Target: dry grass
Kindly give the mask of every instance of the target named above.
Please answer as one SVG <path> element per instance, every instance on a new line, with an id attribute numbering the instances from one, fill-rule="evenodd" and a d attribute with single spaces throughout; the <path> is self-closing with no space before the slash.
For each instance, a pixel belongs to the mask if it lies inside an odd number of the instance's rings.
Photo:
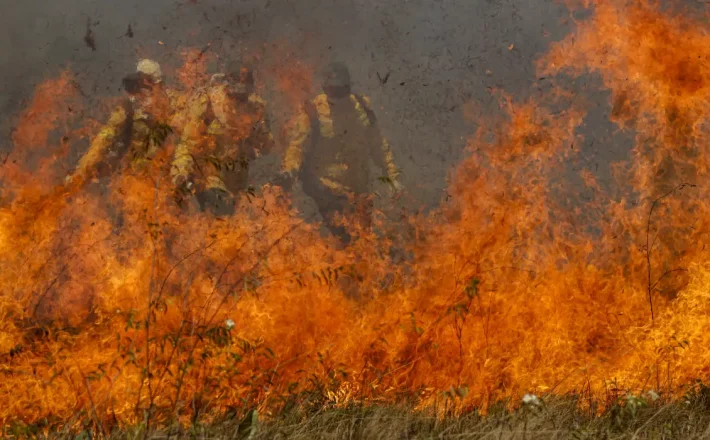
<path id="1" fill-rule="evenodd" d="M 525 406 L 510 412 L 503 407 L 493 408 L 487 416 L 481 416 L 474 411 L 460 416 L 451 416 L 439 419 L 426 412 L 415 412 L 406 407 L 386 406 L 340 408 L 324 409 L 307 413 L 302 410 L 290 410 L 271 420 L 252 423 L 253 417 L 242 420 L 227 420 L 207 426 L 194 426 L 188 429 L 158 431 L 148 435 L 139 427 L 124 429 L 111 435 L 111 439 L 249 439 L 253 440 L 270 439 L 329 440 L 344 439 L 526 439 L 693 439 L 710 438 L 710 394 L 703 386 L 703 392 L 694 394 L 678 402 L 653 404 L 637 399 L 635 405 L 624 399 L 600 416 L 594 416 L 580 408 L 573 399 L 559 399 L 537 406 Z M 71 434 L 36 435 L 32 437 L 73 440 L 96 438 L 87 432 Z"/>

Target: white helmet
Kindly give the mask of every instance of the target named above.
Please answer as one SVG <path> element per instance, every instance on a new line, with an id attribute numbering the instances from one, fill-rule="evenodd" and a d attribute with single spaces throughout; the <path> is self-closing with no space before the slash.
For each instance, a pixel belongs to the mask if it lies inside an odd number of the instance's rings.
<path id="1" fill-rule="evenodd" d="M 210 83 L 214 85 L 223 84 L 225 84 L 227 81 L 226 75 L 223 73 L 216 73 L 218 74 L 213 74 L 210 79 Z"/>
<path id="2" fill-rule="evenodd" d="M 162 72 L 160 65 L 156 61 L 149 59 L 141 59 L 137 65 L 137 72 L 142 73 L 151 77 L 156 83 L 161 82 L 163 77 Z"/>

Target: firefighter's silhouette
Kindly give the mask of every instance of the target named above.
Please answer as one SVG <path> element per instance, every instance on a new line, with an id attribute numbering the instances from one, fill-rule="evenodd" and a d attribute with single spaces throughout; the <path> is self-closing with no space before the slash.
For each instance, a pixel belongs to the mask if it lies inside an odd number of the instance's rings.
<path id="1" fill-rule="evenodd" d="M 249 165 L 256 157 L 270 150 L 273 144 L 265 101 L 255 93 L 253 73 L 250 68 L 243 68 L 236 74 L 219 74 L 213 75 L 207 88 L 198 92 L 188 105 L 186 127 L 176 148 L 171 173 L 178 192 L 178 200 L 185 194 L 194 193 L 202 209 L 217 215 L 228 215 L 233 213 L 235 195 L 248 189 Z"/>
<path id="2" fill-rule="evenodd" d="M 288 187 L 297 177 L 301 182 L 304 192 L 315 201 L 327 227 L 334 235 L 347 242 L 352 238 L 343 226 L 337 223 L 336 219 L 340 213 L 354 217 L 365 229 L 371 225 L 372 202 L 369 191 L 371 176 L 368 159 L 372 158 L 381 170 L 382 176 L 396 191 L 401 188 L 389 143 L 380 133 L 375 115 L 369 98 L 353 93 L 349 71 L 346 65 L 341 63 L 331 63 L 324 74 L 323 92 L 304 104 L 292 122 L 287 149 L 283 157 L 281 183 Z"/>
<path id="3" fill-rule="evenodd" d="M 74 172 L 66 178 L 66 183 L 81 184 L 93 178 L 106 177 L 128 165 L 134 172 L 140 172 L 162 146 L 171 130 L 169 124 L 173 95 L 164 85 L 160 64 L 152 60 L 144 59 L 137 64 L 137 71 L 123 79 L 123 87 L 128 97 L 111 114 L 108 122 L 92 140 L 89 149 L 81 158 Z M 127 155 L 131 160 L 124 160 Z"/>

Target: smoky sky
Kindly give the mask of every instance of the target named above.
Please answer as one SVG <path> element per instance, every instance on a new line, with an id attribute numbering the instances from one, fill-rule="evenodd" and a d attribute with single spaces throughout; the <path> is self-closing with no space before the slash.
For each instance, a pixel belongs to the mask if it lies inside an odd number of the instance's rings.
<path id="1" fill-rule="evenodd" d="M 496 108 L 489 90 L 495 87 L 515 96 L 525 97 L 536 78 L 534 62 L 552 42 L 562 39 L 569 30 L 569 12 L 564 6 L 549 0 L 403 0 L 388 2 L 368 0 L 179 0 L 0 0 L 0 36 L 4 42 L 0 47 L 0 111 L 2 115 L 3 150 L 8 150 L 12 118 L 31 94 L 34 86 L 68 66 L 75 73 L 84 93 L 91 100 L 118 94 L 121 78 L 134 69 L 138 56 L 149 56 L 164 64 L 179 64 L 181 47 L 202 47 L 208 43 L 224 57 L 236 60 L 251 47 L 263 47 L 268 58 L 268 45 L 294 41 L 304 60 L 317 64 L 337 58 L 350 66 L 356 91 L 372 97 L 383 132 L 388 136 L 403 176 L 403 182 L 425 205 L 438 202 L 446 185 L 446 176 L 462 155 L 466 137 L 476 130 L 476 122 L 462 117 L 463 105 L 474 102 L 483 114 Z M 268 84 L 268 76 L 258 79 Z"/>

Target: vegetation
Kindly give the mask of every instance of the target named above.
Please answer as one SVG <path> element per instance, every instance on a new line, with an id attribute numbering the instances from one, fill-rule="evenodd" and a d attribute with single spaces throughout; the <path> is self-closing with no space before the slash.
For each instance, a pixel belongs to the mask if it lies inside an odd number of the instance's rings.
<path id="1" fill-rule="evenodd" d="M 558 398 L 545 402 L 533 395 L 515 410 L 508 410 L 505 404 L 495 405 L 485 417 L 474 410 L 461 415 L 435 416 L 435 408 L 418 412 L 409 406 L 350 406 L 342 408 L 323 408 L 319 409 L 291 408 L 266 421 L 259 420 L 255 411 L 250 412 L 243 418 L 228 417 L 208 424 L 196 424 L 188 428 L 174 428 L 147 433 L 144 425 L 125 428 L 107 435 L 111 439 L 293 439 L 524 439 L 676 439 L 697 439 L 710 437 L 710 388 L 699 383 L 684 399 L 671 403 L 663 403 L 654 392 L 650 392 L 643 396 L 625 396 L 600 416 L 585 410 L 574 397 Z M 90 431 L 42 433 L 42 427 L 17 425 L 4 431 L 5 438 L 34 437 L 48 439 L 87 439 L 96 437 Z"/>

